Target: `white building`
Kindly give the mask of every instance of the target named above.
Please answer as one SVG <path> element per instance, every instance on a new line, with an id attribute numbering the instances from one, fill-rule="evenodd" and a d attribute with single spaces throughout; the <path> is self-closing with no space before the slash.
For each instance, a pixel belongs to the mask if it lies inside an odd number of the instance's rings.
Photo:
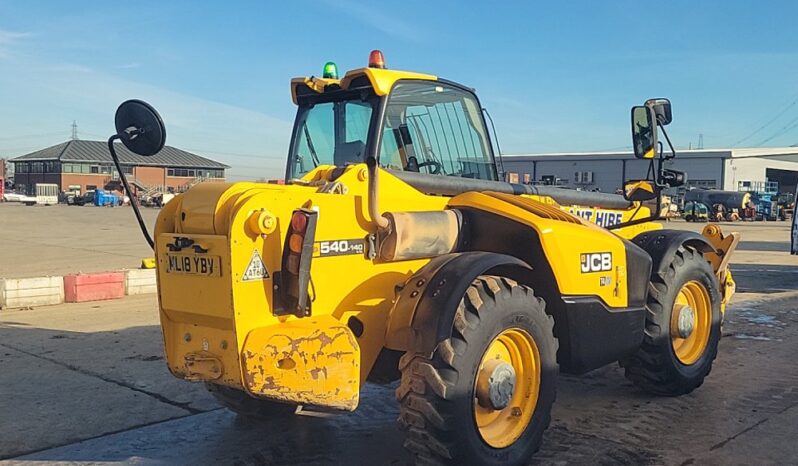
<path id="1" fill-rule="evenodd" d="M 748 181 L 755 182 L 775 181 L 779 183 L 779 192 L 794 192 L 798 179 L 798 147 L 776 148 L 677 150 L 677 158 L 666 163 L 666 167 L 687 172 L 687 187 L 700 187 L 736 191 L 740 182 Z M 568 187 L 606 192 L 616 192 L 622 185 L 625 179 L 644 179 L 649 161 L 635 159 L 631 152 L 592 152 L 588 153 L 563 153 L 503 156 L 503 165 L 509 182 L 538 183 L 551 182 Z"/>

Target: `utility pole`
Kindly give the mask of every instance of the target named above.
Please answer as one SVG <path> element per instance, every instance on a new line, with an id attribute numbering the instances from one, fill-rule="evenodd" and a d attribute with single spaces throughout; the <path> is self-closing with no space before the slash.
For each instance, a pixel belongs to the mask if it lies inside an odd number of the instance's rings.
<path id="1" fill-rule="evenodd" d="M 72 134 L 71 138 L 72 140 L 76 140 L 78 139 L 77 128 L 77 124 L 75 120 L 73 120 L 72 127 Z"/>

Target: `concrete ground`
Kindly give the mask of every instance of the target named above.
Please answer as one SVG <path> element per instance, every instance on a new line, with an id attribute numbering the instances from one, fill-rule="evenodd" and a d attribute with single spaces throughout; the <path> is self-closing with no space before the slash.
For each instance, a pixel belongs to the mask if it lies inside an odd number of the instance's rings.
<path id="1" fill-rule="evenodd" d="M 0 203 L 0 278 L 24 278 L 38 276 L 61 275 L 80 272 L 98 272 L 140 267 L 142 258 L 153 256 L 140 231 L 131 208 L 127 206 L 115 207 L 73 206 L 60 205 L 48 206 L 26 206 L 19 203 Z M 143 208 L 142 212 L 151 232 L 160 209 Z"/>
<path id="2" fill-rule="evenodd" d="M 358 412 L 338 416 L 308 411 L 286 421 L 248 422 L 217 406 L 201 385 L 175 380 L 165 368 L 155 295 L 142 295 L 115 301 L 63 305 L 0 313 L 0 458 L 4 464 L 71 463 L 83 464 L 118 462 L 133 464 L 407 464 L 408 457 L 401 448 L 402 437 L 395 424 L 398 411 L 391 386 L 366 386 Z M 732 268 L 741 291 L 728 312 L 718 358 L 711 374 L 699 390 L 679 398 L 657 398 L 641 392 L 627 381 L 617 366 L 608 366 L 583 376 L 560 376 L 552 421 L 542 448 L 530 464 L 792 464 L 798 454 L 798 370 L 793 361 L 798 348 L 798 259 L 786 253 L 789 228 L 786 223 L 734 224 L 745 236 Z M 669 227 L 698 228 L 702 227 L 673 221 Z M 127 222 L 138 240 L 134 222 Z"/>
<path id="3" fill-rule="evenodd" d="M 3 259 L 0 263 L 0 277 L 17 278 L 84 272 L 95 272 L 139 267 L 142 258 L 153 256 L 143 237 L 130 207 L 56 206 L 27 206 L 17 203 L 0 203 L 0 245 Z M 783 265 L 785 261 L 798 266 L 798 258 L 785 257 L 784 252 L 789 253 L 789 226 L 787 222 L 737 222 L 718 224 L 726 231 L 737 230 L 744 236 L 740 250 L 747 253 L 734 256 L 733 263 Z M 664 223 L 665 228 L 688 229 L 699 232 L 707 223 L 689 223 L 679 220 Z M 141 208 L 150 232 L 160 210 L 153 208 Z"/>

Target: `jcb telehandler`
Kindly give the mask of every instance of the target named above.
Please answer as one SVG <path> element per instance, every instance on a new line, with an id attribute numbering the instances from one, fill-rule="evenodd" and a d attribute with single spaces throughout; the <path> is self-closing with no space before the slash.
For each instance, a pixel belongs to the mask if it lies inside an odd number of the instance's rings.
<path id="1" fill-rule="evenodd" d="M 653 394 L 672 396 L 687 394 L 701 385 L 716 356 L 723 313 L 735 287 L 727 265 L 739 235 L 724 236 L 716 225 L 706 227 L 703 234 L 663 229 L 657 220 L 662 190 L 684 183 L 684 174 L 662 167 L 675 154 L 663 127 L 671 122 L 670 101 L 656 98 L 632 109 L 634 153 L 650 164 L 648 179 L 627 181 L 623 196 L 501 182 L 482 108 L 473 89 L 432 75 L 386 69 L 381 52 L 373 51 L 368 67 L 349 71 L 340 80 L 334 63 L 325 65 L 323 76 L 292 79 L 291 94 L 298 108 L 288 156 L 285 185 L 258 183 L 207 183 L 196 185 L 163 207 L 151 239 L 135 207 L 142 230 L 155 251 L 161 320 L 168 366 L 175 377 L 204 383 L 222 404 L 244 416 L 287 416 L 301 406 L 354 411 L 363 383 L 400 381 L 396 391 L 407 448 L 417 462 L 493 465 L 521 464 L 537 451 L 549 422 L 558 371 L 583 373 L 618 360 L 630 380 Z M 119 139 L 133 152 L 147 156 L 160 151 L 166 138 L 163 123 L 153 107 L 134 99 L 121 105 L 116 114 L 117 133 L 108 140 L 115 161 L 114 141 Z M 664 134 L 671 151 L 666 153 L 657 133 Z"/>

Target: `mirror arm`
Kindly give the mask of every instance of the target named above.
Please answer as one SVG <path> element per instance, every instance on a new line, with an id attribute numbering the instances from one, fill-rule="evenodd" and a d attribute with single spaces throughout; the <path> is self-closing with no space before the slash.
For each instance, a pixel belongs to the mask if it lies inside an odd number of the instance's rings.
<path id="1" fill-rule="evenodd" d="M 112 136 L 108 140 L 108 147 L 113 161 L 123 185 L 126 193 L 129 195 L 130 202 L 141 230 L 147 242 L 152 249 L 154 249 L 154 242 L 147 229 L 141 213 L 139 207 L 137 198 L 133 194 L 129 184 L 123 171 L 114 147 L 114 141 L 118 139 L 122 140 L 122 135 L 117 134 Z M 136 129 L 136 134 L 138 134 L 138 129 Z M 126 132 L 126 136 L 130 134 Z"/>
<path id="2" fill-rule="evenodd" d="M 676 157 L 676 153 L 673 145 L 663 125 L 658 122 L 658 126 L 659 126 L 669 146 L 671 153 L 669 156 L 664 157 L 667 161 Z"/>

